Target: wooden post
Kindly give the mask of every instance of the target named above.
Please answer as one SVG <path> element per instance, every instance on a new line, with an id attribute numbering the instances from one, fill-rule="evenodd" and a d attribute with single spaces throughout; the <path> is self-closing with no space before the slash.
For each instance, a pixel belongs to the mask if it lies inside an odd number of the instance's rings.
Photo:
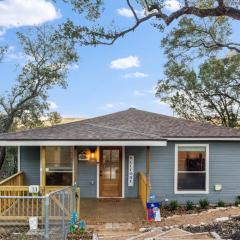
<path id="1" fill-rule="evenodd" d="M 47 147 L 43 146 L 41 147 L 40 148 L 40 156 L 41 172 L 41 187 L 45 187 L 46 183 L 46 148 Z"/>
<path id="2" fill-rule="evenodd" d="M 77 175 L 78 171 L 77 170 L 78 158 L 77 153 L 78 155 L 77 148 L 75 147 L 73 147 L 72 152 L 73 150 L 72 156 L 73 160 L 72 158 L 72 165 L 73 163 L 72 168 L 72 174 L 73 172 L 72 177 L 72 184 L 73 186 L 76 182 L 77 184 Z"/>
<path id="3" fill-rule="evenodd" d="M 146 202 L 148 202 L 149 198 L 150 191 L 149 186 L 150 188 L 150 148 L 148 145 L 146 148 Z"/>

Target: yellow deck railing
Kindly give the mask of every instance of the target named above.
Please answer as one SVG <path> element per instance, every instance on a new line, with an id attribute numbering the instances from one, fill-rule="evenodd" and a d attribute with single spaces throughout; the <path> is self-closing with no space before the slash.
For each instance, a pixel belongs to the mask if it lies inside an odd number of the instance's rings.
<path id="1" fill-rule="evenodd" d="M 24 182 L 24 175 L 23 171 L 21 171 L 7 178 L 0 182 L 0 186 L 22 186 Z"/>
<path id="2" fill-rule="evenodd" d="M 40 192 L 34 197 L 29 191 L 29 186 L 0 186 L 0 196 L 2 196 L 5 198 L 0 198 L 0 221 L 7 220 L 7 221 L 14 220 L 26 220 L 32 216 L 38 216 L 41 220 L 44 215 L 44 198 L 40 198 L 50 193 L 67 187 L 65 186 L 50 186 L 40 187 Z M 49 216 L 56 219 L 62 216 L 61 210 L 63 206 L 61 203 L 61 195 L 56 194 L 52 196 L 50 194 L 50 201 Z M 77 188 L 76 195 L 76 207 L 79 216 L 80 214 L 80 188 Z M 64 206 L 69 210 L 70 206 Z M 68 200 L 68 205 L 70 204 L 70 200 Z M 70 213 L 66 211 L 68 216 Z M 66 191 L 70 191 L 67 188 Z"/>
<path id="3" fill-rule="evenodd" d="M 146 204 L 149 196 L 150 188 L 150 183 L 147 187 L 147 182 L 146 177 L 143 172 L 140 172 L 139 175 L 139 196 L 141 201 L 144 208 L 145 210 L 146 208 Z"/>

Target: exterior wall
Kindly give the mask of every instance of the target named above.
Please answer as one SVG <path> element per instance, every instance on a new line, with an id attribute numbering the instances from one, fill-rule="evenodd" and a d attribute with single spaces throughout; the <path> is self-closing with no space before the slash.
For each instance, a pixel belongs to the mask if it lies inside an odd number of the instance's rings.
<path id="1" fill-rule="evenodd" d="M 128 198 L 134 198 L 138 197 L 138 173 L 141 171 L 145 173 L 146 165 L 146 147 L 125 147 L 125 197 Z M 128 184 L 128 163 L 129 155 L 134 155 L 134 185 L 133 187 L 129 187 Z"/>
<path id="2" fill-rule="evenodd" d="M 188 200 L 198 202 L 200 198 L 208 198 L 213 203 L 222 200 L 226 202 L 233 202 L 240 193 L 240 142 L 200 142 L 204 144 L 209 144 L 209 194 L 174 194 L 174 173 L 175 151 L 175 144 L 187 143 L 185 142 L 168 142 L 166 147 L 151 147 L 151 165 L 150 163 L 151 179 L 152 192 L 156 195 L 159 200 L 169 199 L 169 201 L 173 200 L 177 200 L 181 203 L 184 203 Z M 146 147 L 125 147 L 125 197 L 138 197 L 138 172 L 142 171 L 145 172 L 146 166 Z M 25 178 L 26 184 L 40 184 L 40 147 L 21 147 L 20 150 L 21 158 L 20 169 L 25 172 Z M 78 177 L 77 182 L 81 189 L 81 197 L 97 197 L 97 166 L 85 161 L 78 161 Z M 135 182 L 133 187 L 128 187 L 128 161 L 129 155 L 134 155 L 135 159 L 134 174 Z M 222 191 L 218 192 L 214 191 L 214 184 L 222 184 Z M 191 144 L 195 142 L 187 142 Z"/>
<path id="3" fill-rule="evenodd" d="M 39 185 L 40 183 L 40 147 L 30 146 L 32 147 L 20 147 L 20 170 L 23 171 L 24 171 L 25 175 L 24 176 L 24 180 L 26 185 Z"/>
<path id="4" fill-rule="evenodd" d="M 211 203 L 215 203 L 221 200 L 228 202 L 235 202 L 236 196 L 240 195 L 240 143 L 238 142 L 201 142 L 205 144 L 209 144 L 209 194 L 174 194 L 174 172 L 175 150 L 175 144 L 184 142 L 168 142 L 167 147 L 153 147 L 151 154 L 152 157 L 151 162 L 151 176 L 152 192 L 161 200 L 167 198 L 170 200 L 177 200 L 181 203 L 186 203 L 187 199 L 197 203 L 202 198 L 208 198 Z M 222 191 L 218 192 L 214 191 L 214 184 L 222 184 Z"/>
<path id="5" fill-rule="evenodd" d="M 161 201 L 166 199 L 179 201 L 179 203 L 186 203 L 186 201 L 190 200 L 197 203 L 202 198 L 208 198 L 211 203 L 215 203 L 221 200 L 228 202 L 234 202 L 236 198 L 240 193 L 240 142 L 200 142 L 203 144 L 209 144 L 209 194 L 174 194 L 175 144 L 187 143 L 185 142 L 168 142 L 166 147 L 151 147 L 151 163 L 150 165 L 152 193 L 156 195 L 157 200 Z M 145 172 L 145 162 L 146 156 L 145 147 L 126 147 L 125 172 L 125 197 L 138 197 L 138 172 L 141 171 Z M 128 187 L 128 155 L 135 155 L 135 182 L 134 187 Z M 215 184 L 222 184 L 222 191 L 217 192 L 213 189 Z M 187 142 L 190 144 L 195 142 Z"/>
<path id="6" fill-rule="evenodd" d="M 77 185 L 80 186 L 81 196 L 81 197 L 86 198 L 93 198 L 97 197 L 97 166 L 96 164 L 92 164 L 87 161 L 78 161 L 77 181 Z"/>

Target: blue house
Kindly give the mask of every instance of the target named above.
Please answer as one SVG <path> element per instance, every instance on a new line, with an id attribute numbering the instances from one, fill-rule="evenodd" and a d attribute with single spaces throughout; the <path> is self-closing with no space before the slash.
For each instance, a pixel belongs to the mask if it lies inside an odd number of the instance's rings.
<path id="1" fill-rule="evenodd" d="M 81 198 L 135 198 L 140 196 L 143 202 L 148 198 L 150 192 L 156 195 L 159 200 L 169 199 L 185 203 L 188 199 L 198 203 L 200 198 L 208 198 L 210 202 L 215 203 L 221 200 L 232 203 L 240 193 L 240 130 L 177 118 L 131 108 L 127 110 L 76 122 L 12 133 L 0 134 L 0 146 L 18 146 L 19 152 L 18 161 L 18 170 L 24 174 L 23 185 L 56 186 L 66 186 L 76 184 L 80 187 Z"/>

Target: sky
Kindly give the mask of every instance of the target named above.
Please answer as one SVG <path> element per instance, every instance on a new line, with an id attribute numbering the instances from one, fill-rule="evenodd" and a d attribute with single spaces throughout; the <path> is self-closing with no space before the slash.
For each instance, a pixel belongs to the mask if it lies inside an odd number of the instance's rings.
<path id="1" fill-rule="evenodd" d="M 169 106 L 159 101 L 154 94 L 154 89 L 159 79 L 163 78 L 164 65 L 166 58 L 160 45 L 163 34 L 152 27 L 150 23 L 146 23 L 136 31 L 119 40 L 113 46 L 82 47 L 78 49 L 80 58 L 78 63 L 72 66 L 68 78 L 68 89 L 63 89 L 56 87 L 49 92 L 49 101 L 52 111 L 57 111 L 64 117 L 91 117 L 101 115 L 126 109 L 133 107 L 149 111 L 157 112 L 168 115 L 174 115 Z M 9 49 L 8 54 L 4 61 L 0 66 L 1 77 L 0 78 L 0 93 L 9 89 L 14 83 L 17 72 L 17 67 L 23 60 L 23 56 L 15 34 L 18 31 L 22 31 L 30 26 L 47 24 L 56 25 L 63 22 L 69 17 L 77 22 L 81 22 L 78 16 L 72 12 L 69 6 L 58 0 L 54 3 L 47 0 L 2 0 L 0 3 L 0 44 L 9 44 Z M 102 23 L 109 23 L 113 19 L 121 26 L 125 26 L 130 25 L 133 21 L 131 13 L 123 1 L 109 0 L 105 17 Z M 179 7 L 177 0 L 167 0 L 168 6 L 166 10 L 171 11 Z M 137 9 L 140 16 L 142 13 L 141 9 Z"/>

